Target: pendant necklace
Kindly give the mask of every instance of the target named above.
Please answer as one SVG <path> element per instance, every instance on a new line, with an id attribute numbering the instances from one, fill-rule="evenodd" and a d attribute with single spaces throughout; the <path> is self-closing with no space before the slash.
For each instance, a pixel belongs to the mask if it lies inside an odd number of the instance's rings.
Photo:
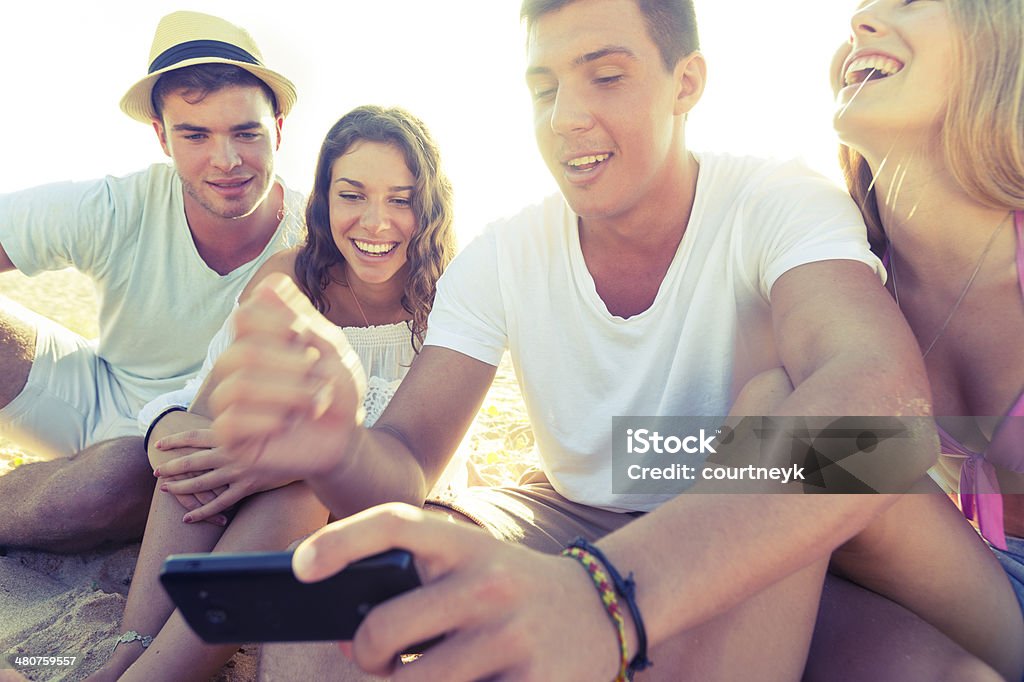
<path id="1" fill-rule="evenodd" d="M 947 329 L 979 273 L 987 255 L 1012 212 L 1011 210 L 998 224 L 981 253 L 974 269 L 938 331 L 922 353 L 922 358 L 926 358 Z M 894 297 L 898 308 L 902 311 L 899 298 L 895 251 L 887 238 L 887 244 L 892 275 Z"/>

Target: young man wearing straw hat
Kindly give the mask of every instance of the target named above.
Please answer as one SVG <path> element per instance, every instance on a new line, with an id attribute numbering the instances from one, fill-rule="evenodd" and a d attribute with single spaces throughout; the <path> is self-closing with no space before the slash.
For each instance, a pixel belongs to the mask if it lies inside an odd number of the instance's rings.
<path id="1" fill-rule="evenodd" d="M 302 198 L 274 176 L 274 157 L 280 143 L 283 120 L 297 100 L 293 83 L 263 65 L 260 51 L 247 31 L 217 17 L 193 12 L 175 12 L 160 19 L 151 50 L 148 74 L 130 88 L 120 103 L 124 113 L 153 127 L 163 152 L 173 161 L 124 177 L 40 187 L 0 197 L 0 272 L 16 268 L 27 275 L 72 266 L 93 279 L 100 297 L 99 339 L 93 343 L 0 297 L 0 433 L 49 460 L 25 465 L 0 478 L 0 498 L 17 501 L 0 520 L 0 544 L 69 551 L 141 535 L 154 484 L 134 415 L 151 398 L 182 385 L 202 364 L 208 342 L 224 320 L 245 283 L 270 255 L 302 235 Z"/>

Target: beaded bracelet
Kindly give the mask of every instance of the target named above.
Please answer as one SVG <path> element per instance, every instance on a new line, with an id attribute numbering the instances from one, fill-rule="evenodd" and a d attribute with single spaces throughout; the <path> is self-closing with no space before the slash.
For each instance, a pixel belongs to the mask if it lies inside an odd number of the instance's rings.
<path id="1" fill-rule="evenodd" d="M 590 554 L 600 562 L 611 579 L 616 593 L 624 599 L 632 617 L 637 636 L 637 652 L 628 665 L 628 675 L 630 679 L 635 672 L 641 671 L 649 667 L 653 664 L 647 655 L 647 639 L 644 623 L 636 599 L 636 587 L 632 572 L 624 579 L 614 566 L 599 548 L 591 544 L 582 537 L 578 537 L 570 543 L 569 548 L 578 548 Z"/>
<path id="2" fill-rule="evenodd" d="M 620 652 L 620 666 L 614 682 L 628 682 L 631 678 L 628 668 L 629 664 L 625 626 L 614 587 L 610 582 L 607 574 L 602 567 L 600 562 L 592 553 L 585 549 L 572 546 L 562 551 L 562 555 L 570 557 L 578 561 L 587 571 L 599 593 L 601 600 L 610 619 L 617 630 Z"/>

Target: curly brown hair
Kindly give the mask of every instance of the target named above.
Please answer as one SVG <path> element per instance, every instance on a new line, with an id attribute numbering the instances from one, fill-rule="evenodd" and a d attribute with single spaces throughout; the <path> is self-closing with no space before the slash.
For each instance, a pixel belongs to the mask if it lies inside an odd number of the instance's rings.
<path id="1" fill-rule="evenodd" d="M 442 168 L 438 148 L 422 121 L 399 107 L 386 108 L 372 105 L 355 108 L 337 121 L 327 133 L 319 154 L 313 188 L 306 207 L 307 239 L 296 258 L 295 273 L 300 288 L 322 314 L 331 307 L 324 293 L 331 280 L 329 269 L 344 260 L 331 233 L 329 207 L 331 173 L 334 162 L 350 150 L 355 143 L 365 141 L 392 145 L 402 153 L 407 166 L 415 178 L 412 206 L 417 219 L 416 229 L 408 244 L 407 253 L 409 272 L 401 302 L 402 306 L 411 316 L 409 324 L 413 349 L 418 353 L 422 345 L 438 279 L 455 254 L 456 246 L 453 225 L 453 195 L 451 183 Z"/>

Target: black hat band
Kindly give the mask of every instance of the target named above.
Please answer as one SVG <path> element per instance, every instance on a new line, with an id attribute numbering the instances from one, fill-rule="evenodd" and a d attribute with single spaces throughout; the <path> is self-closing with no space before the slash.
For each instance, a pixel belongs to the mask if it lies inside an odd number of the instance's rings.
<path id="1" fill-rule="evenodd" d="M 259 60 L 245 50 L 229 43 L 213 40 L 195 40 L 182 43 L 174 46 L 161 53 L 151 64 L 148 71 L 150 74 L 186 60 L 200 58 L 220 58 L 262 66 Z"/>

